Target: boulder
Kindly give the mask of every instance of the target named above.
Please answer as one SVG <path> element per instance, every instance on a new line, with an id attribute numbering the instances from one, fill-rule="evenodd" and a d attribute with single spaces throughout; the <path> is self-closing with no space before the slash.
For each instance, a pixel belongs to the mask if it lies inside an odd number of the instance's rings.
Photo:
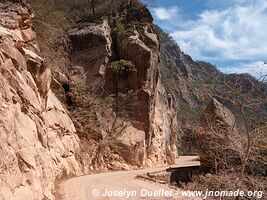
<path id="1" fill-rule="evenodd" d="M 202 127 L 206 129 L 217 128 L 222 128 L 227 130 L 230 131 L 234 129 L 236 124 L 236 120 L 234 114 L 225 106 L 217 100 L 214 98 L 213 98 L 208 105 L 201 117 L 201 118 L 200 122 Z"/>

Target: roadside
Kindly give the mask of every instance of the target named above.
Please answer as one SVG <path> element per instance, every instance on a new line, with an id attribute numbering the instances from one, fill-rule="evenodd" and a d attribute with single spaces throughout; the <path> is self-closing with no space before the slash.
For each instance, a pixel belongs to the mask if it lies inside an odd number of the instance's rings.
<path id="1" fill-rule="evenodd" d="M 168 169 L 168 167 L 160 167 L 156 168 L 150 168 L 138 170 L 128 171 L 111 172 L 107 173 L 84 176 L 73 178 L 63 182 L 60 186 L 60 192 L 62 196 L 61 198 L 65 200 L 100 200 L 111 199 L 109 200 L 118 199 L 172 199 L 194 199 L 190 198 L 182 197 L 180 189 L 175 189 L 168 187 L 168 185 L 136 179 L 136 176 L 140 174 L 149 173 Z M 200 165 L 199 161 L 196 161 L 197 157 L 193 156 L 182 156 L 177 160 L 175 165 L 169 166 L 175 168 L 179 167 L 194 166 Z"/>

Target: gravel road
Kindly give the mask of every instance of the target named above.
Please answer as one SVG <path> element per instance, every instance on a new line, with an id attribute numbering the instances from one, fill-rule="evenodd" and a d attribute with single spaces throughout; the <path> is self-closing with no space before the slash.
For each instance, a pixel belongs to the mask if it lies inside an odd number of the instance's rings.
<path id="1" fill-rule="evenodd" d="M 70 179 L 62 183 L 60 187 L 60 191 L 62 195 L 62 199 L 67 200 L 111 200 L 134 199 L 138 200 L 147 199 L 151 200 L 158 199 L 162 199 L 171 200 L 176 199 L 181 200 L 194 199 L 192 198 L 182 196 L 181 191 L 172 189 L 166 185 L 152 182 L 148 181 L 144 181 L 136 178 L 137 175 L 149 172 L 153 172 L 167 169 L 169 167 L 160 167 L 158 168 L 148 168 L 139 170 L 127 171 L 112 172 L 78 177 Z M 182 156 L 177 159 L 176 164 L 170 167 L 195 166 L 200 164 L 199 161 L 195 161 L 196 157 L 190 156 Z"/>

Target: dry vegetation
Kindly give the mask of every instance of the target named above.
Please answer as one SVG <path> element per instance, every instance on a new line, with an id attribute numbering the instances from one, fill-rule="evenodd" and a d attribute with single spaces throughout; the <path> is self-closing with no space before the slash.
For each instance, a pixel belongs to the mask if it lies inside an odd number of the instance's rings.
<path id="1" fill-rule="evenodd" d="M 266 91 L 261 84 L 250 77 L 236 76 L 233 77 L 225 76 L 211 68 L 207 68 L 205 63 L 198 62 L 196 66 L 199 67 L 192 75 L 201 76 L 201 81 L 195 83 L 194 88 L 201 91 L 204 99 L 208 99 L 213 96 L 217 97 L 232 110 L 236 113 L 238 125 L 236 129 L 228 130 L 223 127 L 210 127 L 208 131 L 198 128 L 192 130 L 190 139 L 199 140 L 199 151 L 202 158 L 207 161 L 205 164 L 210 173 L 196 177 L 194 182 L 186 186 L 190 189 L 206 190 L 207 188 L 217 190 L 228 189 L 232 190 L 236 189 L 251 190 L 266 190 L 267 162 L 267 136 L 266 119 L 263 113 L 267 113 L 266 108 Z M 76 85 L 71 92 L 73 108 L 70 111 L 79 135 L 85 145 L 81 145 L 84 152 L 88 152 L 88 149 L 93 149 L 90 153 L 90 158 L 95 165 L 107 164 L 112 160 L 119 160 L 113 156 L 120 151 L 119 147 L 114 138 L 118 136 L 125 126 L 120 119 L 132 114 L 127 108 L 134 96 L 130 91 L 127 93 L 119 93 L 114 96 L 109 96 L 105 98 L 89 92 L 82 86 Z M 133 1 L 115 0 L 76 0 L 32 0 L 32 5 L 36 13 L 37 19 L 41 21 L 40 23 L 47 23 L 51 27 L 59 28 L 63 30 L 71 26 L 77 21 L 90 17 L 102 15 L 106 12 L 116 12 L 120 8 L 130 5 Z M 52 57 L 49 53 L 54 52 L 59 57 L 63 57 L 56 52 L 55 42 L 63 34 L 62 30 L 53 29 L 53 33 L 57 33 L 58 37 L 53 37 L 53 41 L 49 41 L 48 48 L 40 48 L 47 50 L 47 58 Z M 110 68 L 119 73 L 130 70 L 134 67 L 127 61 L 118 61 L 111 64 Z M 168 76 L 164 76 L 167 89 L 176 88 L 178 79 L 176 71 L 169 70 L 164 73 L 174 73 Z M 127 36 L 127 34 L 132 34 L 132 29 L 123 26 L 119 18 L 114 26 L 117 34 L 122 33 Z M 47 29 L 39 30 L 39 36 L 43 36 L 44 43 L 40 45 L 46 47 L 46 39 L 44 34 Z M 105 127 L 106 133 L 100 132 L 102 124 L 109 124 Z M 198 117 L 201 109 L 197 109 L 194 119 Z M 63 60 L 61 65 L 65 67 L 69 64 Z M 187 118 L 192 117 L 192 112 L 185 112 L 184 115 L 191 114 Z M 107 121 L 106 114 L 109 114 L 113 117 Z M 65 50 L 60 43 L 58 46 L 63 48 L 60 52 L 64 53 Z M 112 114 L 112 109 L 117 110 L 117 115 Z M 111 149 L 115 153 L 111 155 Z M 211 77 L 210 74 L 216 75 Z"/>
<path id="2" fill-rule="evenodd" d="M 181 146 L 180 151 L 184 155 L 199 153 L 205 167 L 203 171 L 204 175 L 196 176 L 194 182 L 190 183 L 186 188 L 190 190 L 199 190 L 214 189 L 219 190 L 239 188 L 245 190 L 262 190 L 266 191 L 267 178 L 267 126 L 267 95 L 266 81 L 265 75 L 259 81 L 247 74 L 236 74 L 226 75 L 217 70 L 216 67 L 208 63 L 200 61 L 193 61 L 188 55 L 184 54 L 170 36 L 158 28 L 159 36 L 161 40 L 161 56 L 162 66 L 161 71 L 165 86 L 169 92 L 174 94 L 178 100 L 178 107 L 183 116 L 180 116 L 181 126 L 179 142 Z M 213 127 L 199 127 L 199 121 L 200 117 L 211 98 L 215 98 L 229 108 L 234 114 L 236 118 L 236 124 L 235 129 L 227 129 L 223 126 Z M 214 123 L 213 119 L 210 124 Z"/>
<path id="3" fill-rule="evenodd" d="M 62 27 L 67 28 L 73 26 L 78 21 L 85 20 L 95 20 L 101 16 L 105 15 L 107 16 L 113 13 L 117 13 L 122 10 L 126 8 L 135 4 L 141 5 L 138 0 L 30 0 L 30 2 L 38 19 L 57 27 Z M 155 0 L 144 0 L 143 3 L 148 4 L 153 4 Z"/>
<path id="4" fill-rule="evenodd" d="M 212 86 L 209 91 L 233 110 L 237 118 L 235 126 L 231 128 L 227 127 L 220 121 L 217 123 L 212 122 L 208 123 L 207 127 L 201 128 L 196 131 L 198 136 L 198 147 L 201 159 L 205 168 L 211 174 L 197 177 L 194 184 L 189 186 L 199 190 L 203 189 L 216 190 L 235 190 L 239 189 L 245 191 L 253 190 L 254 191 L 266 191 L 267 179 L 267 129 L 266 118 L 260 114 L 261 109 L 266 109 L 266 92 L 261 83 L 254 80 L 249 76 L 242 77 L 238 76 L 233 79 L 227 77 L 224 79 L 219 79 L 214 76 L 214 80 L 222 84 Z"/>

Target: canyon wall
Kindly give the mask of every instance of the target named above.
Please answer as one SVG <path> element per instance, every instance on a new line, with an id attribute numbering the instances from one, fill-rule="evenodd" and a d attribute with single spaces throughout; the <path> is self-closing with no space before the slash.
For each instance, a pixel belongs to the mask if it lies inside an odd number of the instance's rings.
<path id="1" fill-rule="evenodd" d="M 91 92 L 101 93 L 101 98 L 111 96 L 115 102 L 112 107 L 109 114 L 107 110 L 102 116 L 107 125 L 101 125 L 101 133 L 100 138 L 116 141 L 121 150 L 118 154 L 129 164 L 136 166 L 144 166 L 166 165 L 172 163 L 177 155 L 176 145 L 177 129 L 177 125 L 176 112 L 171 94 L 167 94 L 161 80 L 161 76 L 159 73 L 160 57 L 159 40 L 154 30 L 153 20 L 151 15 L 145 6 L 139 4 L 126 8 L 123 12 L 116 15 L 112 15 L 81 23 L 77 26 L 68 32 L 72 47 L 71 59 L 72 63 L 72 68 L 75 68 L 75 72 L 71 76 L 75 86 L 83 81 L 82 87 Z M 117 124 L 120 128 L 115 128 Z"/>
<path id="2" fill-rule="evenodd" d="M 77 175 L 81 173 L 77 162 L 74 155 L 78 149 L 79 145 L 79 139 L 75 134 L 75 128 L 66 110 L 50 89 L 51 75 L 50 69 L 45 62 L 38 54 L 39 51 L 35 33 L 32 28 L 32 14 L 29 9 L 29 6 L 24 6 L 14 3 L 7 2 L 0 4 L 0 109 L 0 199 L 17 199 L 21 200 L 38 199 L 53 199 L 54 182 L 57 177 L 68 174 Z"/>
<path id="3" fill-rule="evenodd" d="M 155 166 L 172 164 L 177 156 L 176 144 L 177 128 L 177 120 L 172 95 L 166 93 L 159 71 L 160 59 L 159 40 L 154 30 L 153 19 L 146 7 L 139 3 L 126 8 L 122 12 L 96 18 L 80 23 L 65 33 L 70 42 L 71 52 L 62 52 L 66 57 L 69 66 L 60 67 L 55 65 L 55 59 L 51 68 L 51 62 L 44 59 L 38 45 L 37 38 L 32 23 L 34 15 L 29 3 L 16 3 L 9 1 L 0 4 L 0 137 L 0 199 L 54 199 L 55 181 L 66 177 L 107 170 L 126 170 L 144 166 Z M 50 25 L 46 24 L 46 30 L 39 34 L 42 45 L 46 45 L 44 38 L 48 38 Z M 59 55 L 51 50 L 50 55 L 55 58 Z"/>

